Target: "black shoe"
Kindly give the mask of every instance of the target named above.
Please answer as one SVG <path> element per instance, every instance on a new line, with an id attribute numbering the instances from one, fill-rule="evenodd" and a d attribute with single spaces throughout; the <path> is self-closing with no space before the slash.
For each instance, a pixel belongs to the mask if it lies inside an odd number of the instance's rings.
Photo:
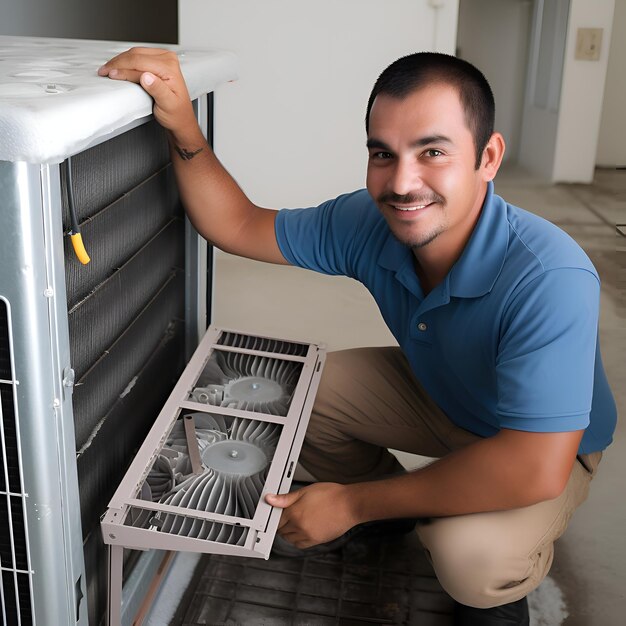
<path id="1" fill-rule="evenodd" d="M 455 603 L 454 614 L 454 626 L 529 626 L 529 612 L 527 598 L 523 598 L 519 601 L 487 609 L 479 609 Z"/>
<path id="2" fill-rule="evenodd" d="M 416 525 L 416 520 L 411 518 L 383 520 L 368 522 L 355 526 L 339 537 L 329 542 L 304 549 L 298 548 L 276 534 L 272 548 L 272 554 L 289 557 L 303 557 L 320 555 L 335 551 L 356 538 L 379 537 L 395 534 L 406 534 L 414 530 Z"/>

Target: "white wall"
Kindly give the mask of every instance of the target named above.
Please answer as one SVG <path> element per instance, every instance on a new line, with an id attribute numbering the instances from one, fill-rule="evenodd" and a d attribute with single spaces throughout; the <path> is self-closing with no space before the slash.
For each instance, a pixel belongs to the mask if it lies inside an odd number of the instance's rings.
<path id="1" fill-rule="evenodd" d="M 578 182 L 587 183 L 593 180 L 611 33 L 614 0 L 535 0 L 534 24 L 529 61 L 529 69 L 524 112 L 519 162 L 532 173 L 553 182 Z M 577 30 L 584 27 L 604 29 L 600 61 L 575 60 Z M 539 31 L 544 3 L 546 7 L 557 7 L 558 13 L 542 44 Z M 553 49 L 542 55 L 545 43 L 547 50 L 553 42 Z"/>
<path id="2" fill-rule="evenodd" d="M 495 129 L 503 134 L 506 144 L 505 161 L 510 160 L 515 161 L 518 156 L 526 75 L 532 4 L 531 0 L 460 0 L 457 45 L 458 56 L 474 64 L 484 73 L 492 88 L 496 105 Z"/>
<path id="3" fill-rule="evenodd" d="M 534 175 L 547 180 L 552 180 L 553 173 L 559 112 L 560 93 L 566 43 L 568 17 L 570 0 L 535 0 L 533 10 L 528 67 L 518 162 Z M 553 11 L 553 23 L 544 20 L 544 8 Z M 543 48 L 542 39 L 551 46 L 551 50 Z M 551 8 L 546 2 L 552 2 Z"/>
<path id="4" fill-rule="evenodd" d="M 592 182 L 594 174 L 602 108 L 609 53 L 614 5 L 614 0 L 572 0 L 570 9 L 558 124 L 557 131 L 553 177 L 554 182 Z M 575 60 L 576 33 L 579 27 L 603 28 L 604 32 L 601 52 L 599 61 Z"/>
<path id="5" fill-rule="evenodd" d="M 364 186 L 366 161 L 364 117 L 368 96 L 378 74 L 397 57 L 416 51 L 432 49 L 454 53 L 458 0 L 445 0 L 433 3 L 428 0 L 265 0 L 258 2 L 248 0 L 179 0 L 179 40 L 182 45 L 224 48 L 236 52 L 240 61 L 240 80 L 219 90 L 216 96 L 215 129 L 215 152 L 254 202 L 271 207 L 311 205 L 344 192 Z M 443 4 L 436 10 L 430 4 Z"/>
<path id="6" fill-rule="evenodd" d="M 626 0 L 616 0 L 610 49 L 598 144 L 597 165 L 604 166 L 626 166 L 626 124 L 625 120 L 626 104 Z"/>

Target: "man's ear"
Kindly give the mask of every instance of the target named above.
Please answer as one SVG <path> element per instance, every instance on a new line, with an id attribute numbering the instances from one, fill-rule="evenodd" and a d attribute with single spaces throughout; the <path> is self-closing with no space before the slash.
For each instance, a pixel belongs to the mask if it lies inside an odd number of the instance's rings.
<path id="1" fill-rule="evenodd" d="M 487 182 L 494 179 L 501 164 L 506 148 L 503 136 L 498 132 L 494 132 L 491 136 L 484 149 L 482 157 L 482 161 L 479 169 L 482 175 L 483 179 Z"/>

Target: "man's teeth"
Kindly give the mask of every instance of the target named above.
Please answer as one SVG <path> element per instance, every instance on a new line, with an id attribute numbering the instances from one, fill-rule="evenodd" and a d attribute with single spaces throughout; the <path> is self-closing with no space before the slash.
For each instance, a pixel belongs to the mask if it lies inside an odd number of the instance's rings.
<path id="1" fill-rule="evenodd" d="M 402 211 L 414 211 L 425 208 L 428 205 L 416 205 L 418 206 L 408 207 L 404 207 L 394 206 L 395 209 Z"/>

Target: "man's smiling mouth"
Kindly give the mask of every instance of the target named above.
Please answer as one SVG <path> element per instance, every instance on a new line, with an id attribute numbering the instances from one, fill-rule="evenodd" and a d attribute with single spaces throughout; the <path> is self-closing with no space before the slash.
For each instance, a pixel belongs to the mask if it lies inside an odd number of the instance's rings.
<path id="1" fill-rule="evenodd" d="M 421 210 L 429 206 L 431 203 L 427 204 L 426 204 L 411 206 L 406 206 L 390 205 L 396 210 L 397 210 L 405 212 L 409 212 Z"/>

